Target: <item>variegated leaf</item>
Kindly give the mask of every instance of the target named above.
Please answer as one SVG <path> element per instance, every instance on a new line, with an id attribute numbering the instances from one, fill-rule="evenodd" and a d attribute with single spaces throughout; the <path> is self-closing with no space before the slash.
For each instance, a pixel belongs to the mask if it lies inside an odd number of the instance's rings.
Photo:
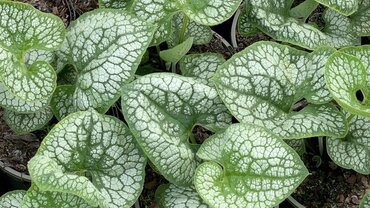
<path id="1" fill-rule="evenodd" d="M 330 8 L 346 16 L 348 16 L 352 14 L 357 11 L 359 2 L 359 0 L 315 0 L 319 3 L 329 7 Z"/>
<path id="2" fill-rule="evenodd" d="M 14 191 L 8 192 L 1 196 L 0 199 L 0 208 L 20 208 L 21 203 L 26 192 L 22 190 L 18 190 Z"/>

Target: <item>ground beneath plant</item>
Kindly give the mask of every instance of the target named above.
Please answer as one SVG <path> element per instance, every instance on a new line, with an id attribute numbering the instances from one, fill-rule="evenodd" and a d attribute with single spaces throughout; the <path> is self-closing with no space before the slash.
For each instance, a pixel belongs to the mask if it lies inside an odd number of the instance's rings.
<path id="1" fill-rule="evenodd" d="M 370 177 L 362 175 L 350 170 L 345 170 L 337 166 L 328 158 L 323 157 L 321 165 L 317 167 L 315 161 L 312 160 L 314 154 L 310 153 L 302 157 L 311 174 L 306 179 L 297 189 L 292 196 L 307 207 L 320 208 L 338 207 L 349 208 L 358 207 L 361 199 L 366 191 L 370 189 Z M 39 145 L 39 137 L 32 134 L 22 136 L 18 136 L 12 132 L 6 125 L 2 119 L 0 119 L 0 160 L 7 159 L 6 163 L 15 169 L 26 173 L 26 166 L 27 162 L 35 153 Z M 52 13 L 60 17 L 66 26 L 84 12 L 97 8 L 97 0 L 18 0 L 30 4 L 42 11 Z M 236 52 L 241 50 L 255 42 L 262 40 L 272 40 L 268 36 L 260 34 L 248 37 L 243 37 L 238 34 L 237 37 L 238 47 L 236 50 L 226 47 L 215 37 L 211 43 L 201 46 L 197 46 L 193 48 L 192 52 L 217 52 L 223 54 L 226 59 Z M 134 206 L 154 208 L 158 207 L 154 199 L 155 191 L 160 184 L 169 183 L 148 164 L 146 170 L 146 177 L 143 191 L 139 199 L 139 203 Z M 198 143 L 201 143 L 212 134 L 212 133 L 200 127 L 196 127 L 193 132 Z M 290 207 L 287 203 L 279 207 Z M 2 118 L 3 112 L 0 108 L 0 118 Z"/>

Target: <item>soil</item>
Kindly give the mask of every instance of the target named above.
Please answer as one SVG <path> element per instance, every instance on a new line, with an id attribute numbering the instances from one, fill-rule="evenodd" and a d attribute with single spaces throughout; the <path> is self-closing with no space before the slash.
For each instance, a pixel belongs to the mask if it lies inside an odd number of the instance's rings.
<path id="1" fill-rule="evenodd" d="M 362 175 L 350 170 L 343 169 L 335 165 L 327 156 L 323 156 L 321 165 L 317 167 L 316 162 L 312 159 L 317 153 L 313 150 L 317 147 L 311 149 L 303 158 L 311 174 L 306 179 L 297 189 L 292 196 L 306 206 L 315 208 L 318 207 L 336 207 L 351 208 L 357 207 L 366 190 L 370 190 L 370 177 Z M 0 119 L 0 161 L 6 159 L 14 164 L 5 163 L 22 172 L 27 171 L 26 168 L 27 161 L 34 155 L 39 145 L 39 137 L 34 134 L 30 134 L 25 136 L 17 136 L 8 128 L 2 119 Z M 18 0 L 31 4 L 42 11 L 52 13 L 60 17 L 64 22 L 66 26 L 84 12 L 97 8 L 97 0 Z M 258 34 L 250 37 L 243 37 L 237 34 L 238 48 L 234 50 L 224 46 L 217 38 L 213 38 L 210 44 L 194 47 L 191 52 L 217 52 L 223 54 L 226 60 L 235 53 L 258 41 L 263 40 L 271 40 L 271 38 L 262 34 Z M 139 207 L 158 208 L 154 198 L 155 191 L 160 184 L 168 183 L 164 178 L 153 169 L 148 162 L 146 169 L 146 176 L 143 191 L 139 199 Z M 208 137 L 213 134 L 199 126 L 193 129 L 197 143 L 201 144 Z M 287 202 L 279 207 L 288 207 Z M 0 109 L 0 118 L 2 118 L 3 111 Z"/>
<path id="2" fill-rule="evenodd" d="M 27 162 L 34 156 L 40 144 L 40 140 L 37 138 L 43 138 L 43 135 L 32 134 L 22 135 L 17 135 L 10 129 L 2 118 L 3 118 L 4 109 L 0 109 L 0 159 L 5 165 L 13 169 L 22 173 L 28 174 L 27 166 Z"/>

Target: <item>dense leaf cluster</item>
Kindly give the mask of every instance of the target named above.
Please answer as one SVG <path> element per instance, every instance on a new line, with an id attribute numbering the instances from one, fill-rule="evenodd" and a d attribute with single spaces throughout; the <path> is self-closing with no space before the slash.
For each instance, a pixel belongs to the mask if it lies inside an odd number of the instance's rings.
<path id="1" fill-rule="evenodd" d="M 36 155 L 27 163 L 33 184 L 29 190 L 10 192 L 0 197 L 0 208 L 63 207 L 131 207 L 137 200 L 143 188 L 147 160 L 170 184 L 161 185 L 155 193 L 160 207 L 272 207 L 278 205 L 294 191 L 309 173 L 299 155 L 304 147 L 304 138 L 325 137 L 327 151 L 332 160 L 340 166 L 364 174 L 370 174 L 370 72 L 370 46 L 360 46 L 361 37 L 370 35 L 370 2 L 363 0 L 307 0 L 297 5 L 293 0 L 249 0 L 244 3 L 240 0 L 101 0 L 99 9 L 84 14 L 65 28 L 61 20 L 52 15 L 43 13 L 26 4 L 0 0 L 0 106 L 5 109 L 4 119 L 15 132 L 23 134 L 42 128 L 55 116 L 59 121 L 43 140 Z M 235 54 L 228 61 L 217 53 L 188 54 L 193 45 L 207 44 L 212 38 L 211 26 L 219 24 L 230 18 L 238 8 L 244 8 L 239 23 L 239 31 L 246 36 L 257 33 L 265 33 L 278 42 L 258 42 Z M 192 133 L 195 126 L 201 126 L 215 133 L 200 145 Z M 318 7 L 325 8 L 321 22 L 312 22 L 309 17 Z M 148 57 L 152 57 L 150 47 L 156 48 L 162 69 L 156 68 Z M 122 111 L 123 119 L 105 115 L 112 106 Z M 369 193 L 360 206 L 369 207 Z M 295 105 L 307 102 L 303 109 L 296 110 Z M 161 51 L 162 43 L 167 43 L 168 49 Z M 233 117 L 238 121 L 232 124 Z"/>

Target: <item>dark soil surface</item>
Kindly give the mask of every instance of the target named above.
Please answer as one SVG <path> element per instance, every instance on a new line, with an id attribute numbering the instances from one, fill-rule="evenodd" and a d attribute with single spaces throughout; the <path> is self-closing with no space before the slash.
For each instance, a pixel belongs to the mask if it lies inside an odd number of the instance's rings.
<path id="1" fill-rule="evenodd" d="M 3 111 L 4 110 L 0 109 L 0 159 L 5 165 L 14 169 L 22 173 L 28 174 L 27 165 L 27 161 L 34 156 L 40 144 L 39 135 L 34 134 L 22 135 L 16 135 L 7 125 L 3 119 Z"/>

